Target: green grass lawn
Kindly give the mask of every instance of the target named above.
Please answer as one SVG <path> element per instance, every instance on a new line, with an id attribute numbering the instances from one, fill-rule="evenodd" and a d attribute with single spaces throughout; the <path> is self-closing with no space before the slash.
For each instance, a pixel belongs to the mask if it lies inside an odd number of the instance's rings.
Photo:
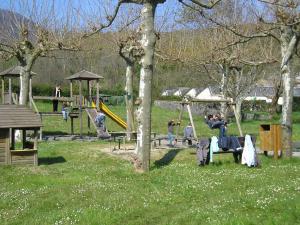
<path id="1" fill-rule="evenodd" d="M 193 149 L 178 151 L 170 150 L 168 161 L 165 152 L 152 154 L 151 173 L 143 174 L 135 173 L 131 164 L 127 161 L 101 152 L 101 148 L 107 147 L 106 142 L 75 142 L 42 142 L 39 146 L 39 160 L 40 164 L 37 168 L 28 166 L 22 167 L 0 166 L 0 218 L 1 224 L 26 224 L 30 225 L 39 224 L 130 224 L 134 225 L 155 224 L 221 224 L 300 224 L 300 159 L 296 158 L 289 160 L 284 159 L 276 161 L 272 159 L 261 156 L 262 168 L 249 168 L 232 163 L 232 156 L 227 155 L 215 156 L 216 164 L 203 167 L 196 167 L 196 157 Z"/>

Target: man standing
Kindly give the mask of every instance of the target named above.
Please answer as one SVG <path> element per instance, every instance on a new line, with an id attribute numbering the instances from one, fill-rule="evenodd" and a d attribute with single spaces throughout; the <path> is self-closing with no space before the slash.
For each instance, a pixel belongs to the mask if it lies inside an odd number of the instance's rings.
<path id="1" fill-rule="evenodd" d="M 61 90 L 60 85 L 56 85 L 55 89 L 53 91 L 53 97 L 61 97 Z M 55 99 L 53 101 L 53 112 L 57 112 L 58 110 L 58 101 L 59 100 Z"/>

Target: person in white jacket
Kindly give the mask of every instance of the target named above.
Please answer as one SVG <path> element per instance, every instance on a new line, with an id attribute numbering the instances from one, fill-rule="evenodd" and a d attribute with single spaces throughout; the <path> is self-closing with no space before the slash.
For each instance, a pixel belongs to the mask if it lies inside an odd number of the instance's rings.
<path id="1" fill-rule="evenodd" d="M 256 153 L 255 146 L 254 148 L 251 138 L 250 134 L 245 136 L 245 140 L 244 147 L 242 157 L 242 164 L 247 164 L 248 167 L 257 166 L 258 166 L 258 162 L 256 157 Z"/>

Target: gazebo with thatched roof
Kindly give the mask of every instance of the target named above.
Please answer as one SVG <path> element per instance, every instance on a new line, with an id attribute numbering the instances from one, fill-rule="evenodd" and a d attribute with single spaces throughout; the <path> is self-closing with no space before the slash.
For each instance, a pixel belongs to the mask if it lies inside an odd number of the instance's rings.
<path id="1" fill-rule="evenodd" d="M 5 104 L 5 81 L 4 83 L 5 78 L 8 78 L 9 80 L 9 88 L 8 93 L 9 97 L 8 104 L 12 104 L 12 86 L 11 79 L 14 78 L 19 78 L 20 76 L 20 74 L 23 68 L 20 66 L 14 66 L 7 69 L 0 73 L 1 80 L 2 86 L 2 94 L 1 92 L 2 100 L 2 104 Z M 36 75 L 36 73 L 32 72 L 31 73 L 31 74 L 29 82 L 29 96 L 31 99 L 32 95 L 32 82 L 31 77 L 32 75 Z"/>
<path id="2" fill-rule="evenodd" d="M 82 86 L 82 81 L 87 81 L 87 85 L 88 95 L 87 102 L 88 102 L 87 106 L 91 106 L 92 98 L 92 91 L 90 83 L 92 81 L 96 81 L 96 105 L 98 110 L 99 108 L 99 81 L 100 79 L 104 79 L 105 78 L 97 74 L 84 70 L 81 71 L 70 76 L 64 79 L 71 81 L 70 82 L 70 96 L 72 99 L 73 95 L 73 81 L 78 81 L 79 83 L 79 102 L 78 106 L 79 106 L 80 126 L 80 134 L 82 137 L 82 113 L 83 105 Z M 88 126 L 90 129 L 90 121 L 88 116 Z"/>

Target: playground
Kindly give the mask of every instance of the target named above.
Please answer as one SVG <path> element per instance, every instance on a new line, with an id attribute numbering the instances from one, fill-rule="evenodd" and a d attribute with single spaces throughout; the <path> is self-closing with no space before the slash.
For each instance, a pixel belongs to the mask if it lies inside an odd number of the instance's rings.
<path id="1" fill-rule="evenodd" d="M 20 224 L 29 225 L 35 224 L 166 225 L 197 225 L 300 224 L 300 65 L 298 52 L 300 37 L 300 1 L 266 0 L 241 1 L 203 0 L 129 0 L 107 1 L 100 0 L 72 1 L 57 0 L 49 1 L 0 0 L 0 225 Z"/>
<path id="2" fill-rule="evenodd" d="M 96 129 L 92 126 L 88 128 L 87 112 L 83 111 L 82 135 L 91 138 L 65 141 L 45 140 L 39 143 L 38 166 L 1 167 L 1 184 L 0 217 L 5 224 L 94 224 L 122 224 L 125 216 L 128 224 L 199 224 L 192 222 L 204 219 L 212 224 L 237 223 L 237 224 L 260 223 L 266 224 L 275 223 L 295 224 L 299 223 L 298 209 L 300 200 L 299 191 L 299 158 L 275 160 L 271 157 L 259 156 L 263 167 L 256 169 L 233 163 L 232 155 L 222 154 L 214 157 L 214 164 L 203 168 L 197 167 L 195 148 L 170 148 L 165 146 L 153 149 L 151 153 L 150 174 L 138 174 L 134 169 L 135 159 L 131 151 L 121 150 L 112 151 L 111 143 L 106 140 L 92 139 L 96 134 Z M 70 132 L 70 120 L 64 121 L 61 114 L 57 116 L 48 116 L 43 119 L 43 129 L 44 137 L 58 135 L 67 136 Z M 152 128 L 159 134 L 166 134 L 166 125 L 170 118 L 178 118 L 180 111 L 171 112 L 157 107 L 153 107 L 153 115 Z M 218 131 L 209 129 L 202 117 L 193 115 L 197 136 L 206 137 L 217 135 Z M 242 129 L 259 137 L 258 128 L 260 123 L 272 123 L 272 121 L 252 121 L 242 123 Z M 36 101 L 36 105 L 40 111 L 48 112 L 52 111 L 52 101 Z M 124 119 L 126 114 L 124 106 L 108 106 L 112 111 Z M 183 135 L 183 126 L 190 121 L 189 112 L 182 112 L 182 126 L 179 130 L 179 136 Z M 109 130 L 119 131 L 121 127 L 108 117 L 107 126 Z M 230 134 L 239 135 L 239 129 L 234 122 L 229 125 Z M 74 122 L 75 135 L 80 136 L 80 122 L 77 118 Z M 299 127 L 296 122 L 293 140 L 299 140 Z M 294 113 L 294 120 L 299 121 L 300 113 Z M 134 146 L 134 143 L 127 143 L 126 146 Z M 62 109 L 60 102 L 58 110 Z M 281 212 L 274 215 L 274 211 Z"/>

